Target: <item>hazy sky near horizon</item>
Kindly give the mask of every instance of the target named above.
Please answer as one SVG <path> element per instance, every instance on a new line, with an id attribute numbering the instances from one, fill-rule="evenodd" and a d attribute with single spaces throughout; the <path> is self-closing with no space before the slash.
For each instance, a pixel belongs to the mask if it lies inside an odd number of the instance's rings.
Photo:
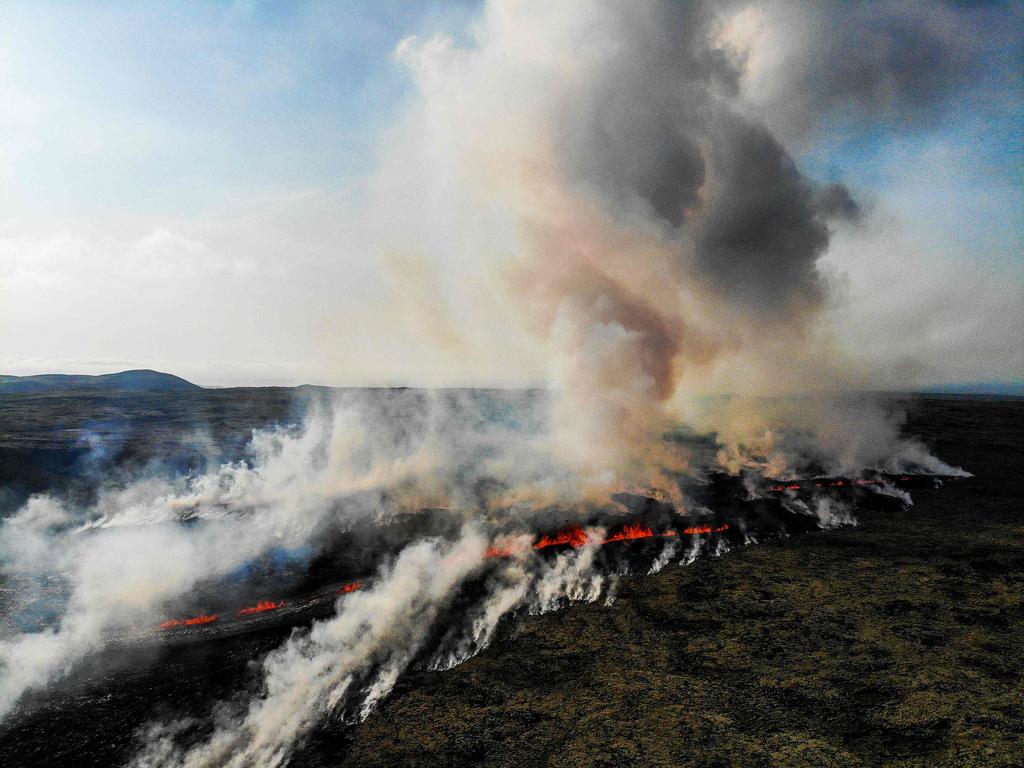
<path id="1" fill-rule="evenodd" d="M 380 174 L 397 172 L 387 159 L 406 113 L 416 106 L 425 64 L 411 61 L 406 40 L 419 40 L 422 48 L 475 50 L 483 2 L 86 2 L 11 2 L 0 5 L 0 373 L 99 373 L 138 367 L 167 370 L 202 384 L 513 384 L 543 381 L 549 361 L 524 332 L 503 332 L 501 316 L 478 323 L 465 290 L 381 246 L 380 233 L 401 225 L 367 203 L 381 196 Z M 798 26 L 771 39 L 777 67 L 751 42 L 738 98 L 744 113 L 769 126 L 806 176 L 819 184 L 844 183 L 862 210 L 860 220 L 837 228 L 819 265 L 834 287 L 826 315 L 837 342 L 882 388 L 969 381 L 1024 379 L 1024 101 L 1020 45 L 1021 3 L 1006 3 L 997 29 L 985 20 L 986 4 L 955 6 L 973 27 L 928 33 L 971 36 L 946 84 L 917 88 L 946 62 L 930 63 L 912 26 L 889 38 L 890 69 L 871 96 L 873 108 L 816 93 L 813 84 L 775 80 L 790 56 L 800 61 L 816 42 Z M 443 304 L 454 331 L 438 331 L 435 312 Z M 460 239 L 462 223 L 454 216 L 439 236 Z M 878 89 L 892 89 L 892 102 L 877 108 Z M 773 33 L 770 12 L 757 22 Z"/>

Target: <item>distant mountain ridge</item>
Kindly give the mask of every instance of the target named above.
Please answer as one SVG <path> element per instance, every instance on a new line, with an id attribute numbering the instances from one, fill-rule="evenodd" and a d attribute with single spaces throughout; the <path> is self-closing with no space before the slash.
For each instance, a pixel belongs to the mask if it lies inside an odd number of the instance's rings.
<path id="1" fill-rule="evenodd" d="M 1001 396 L 1024 396 L 1024 381 L 1001 382 L 978 382 L 938 385 L 922 388 L 921 392 L 927 394 L 974 395 Z"/>
<path id="2" fill-rule="evenodd" d="M 65 390 L 95 390 L 148 391 L 169 392 L 202 390 L 200 386 L 174 375 L 147 369 L 139 369 L 99 375 L 49 374 L 26 376 L 0 375 L 0 394 L 11 393 L 40 393 Z"/>
<path id="3" fill-rule="evenodd" d="M 76 390 L 123 391 L 132 392 L 171 392 L 200 391 L 207 389 L 176 375 L 149 369 L 133 369 L 115 373 L 96 375 L 68 374 L 45 374 L 22 376 L 0 374 L 0 394 L 17 393 L 44 393 L 53 391 Z M 955 383 L 926 386 L 913 391 L 918 394 L 945 395 L 1002 396 L 1024 396 L 1024 381 Z M 329 386 L 299 385 L 270 388 L 303 390 L 308 389 L 333 389 Z M 393 387 L 368 387 L 372 389 L 406 389 L 406 386 Z M 264 387 L 229 387 L 225 389 L 244 389 Z"/>

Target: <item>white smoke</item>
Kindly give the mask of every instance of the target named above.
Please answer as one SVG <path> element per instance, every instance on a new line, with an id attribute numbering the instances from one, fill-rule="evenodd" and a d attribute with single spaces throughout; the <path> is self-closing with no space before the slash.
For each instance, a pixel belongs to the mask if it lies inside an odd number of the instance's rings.
<path id="1" fill-rule="evenodd" d="M 721 466 L 732 472 L 754 468 L 777 477 L 814 467 L 820 471 L 855 472 L 868 468 L 946 472 L 950 469 L 898 435 L 898 421 L 866 399 L 852 406 L 836 393 L 867 387 L 871 373 L 844 355 L 827 323 L 836 276 L 820 267 L 834 234 L 855 227 L 864 214 L 844 186 L 815 184 L 762 119 L 766 111 L 749 89 L 773 30 L 760 27 L 772 22 L 788 40 L 800 24 L 829 15 L 768 3 L 765 13 L 730 3 L 598 2 L 576 5 L 496 1 L 487 4 L 466 46 L 444 37 L 404 39 L 395 55 L 409 70 L 419 92 L 385 146 L 371 214 L 381 225 L 382 247 L 434 276 L 430 307 L 445 320 L 443 334 L 432 321 L 429 336 L 464 361 L 529 334 L 544 348 L 555 392 L 551 423 L 553 452 L 577 471 L 592 495 L 628 487 L 654 488 L 674 498 L 674 475 L 687 471 L 693 457 L 661 436 L 681 421 L 722 440 Z M 824 53 L 830 43 L 825 29 L 811 28 L 806 56 L 841 71 Z M 716 390 L 738 395 L 727 407 L 704 408 L 694 398 Z M 856 36 L 880 22 L 879 14 L 858 4 Z M 924 25 L 937 48 L 959 49 L 940 29 Z M 866 68 L 842 75 L 847 98 L 860 92 L 851 84 Z M 873 73 L 869 93 L 895 73 Z M 793 392 L 817 393 L 793 404 Z M 801 121 L 816 117 L 804 102 Z M 815 99 L 829 94 L 815 81 Z"/>
<path id="2" fill-rule="evenodd" d="M 850 525 L 856 525 L 857 521 L 850 505 L 825 496 L 811 498 L 808 502 L 796 497 L 783 500 L 783 507 L 795 513 L 815 518 L 819 527 L 824 530 L 828 530 Z"/>
<path id="3" fill-rule="evenodd" d="M 578 550 L 568 553 L 559 554 L 535 585 L 535 597 L 530 606 L 530 612 L 535 615 L 558 609 L 568 602 L 592 602 L 600 596 L 606 578 L 593 568 L 593 559 L 602 538 L 590 534 L 588 538 L 588 543 Z"/>
<path id="4" fill-rule="evenodd" d="M 678 543 L 674 540 L 667 543 L 659 554 L 654 560 L 647 574 L 652 575 L 657 573 L 664 569 L 672 560 L 675 556 L 678 548 Z"/>
<path id="5" fill-rule="evenodd" d="M 704 537 L 700 535 L 692 536 L 688 546 L 682 558 L 678 563 L 682 566 L 688 566 L 695 562 L 704 550 L 706 546 L 706 541 Z"/>
<path id="6" fill-rule="evenodd" d="M 130 636 L 137 627 L 152 627 L 163 618 L 161 608 L 205 580 L 222 577 L 272 549 L 294 550 L 316 539 L 317 532 L 372 526 L 401 511 L 416 511 L 429 505 L 446 506 L 470 516 L 482 501 L 477 487 L 487 478 L 498 478 L 516 493 L 530 498 L 528 488 L 537 483 L 536 496 L 565 497 L 574 487 L 546 456 L 528 456 L 531 434 L 499 424 L 480 425 L 479 407 L 455 397 L 443 403 L 435 395 L 418 398 L 384 395 L 366 403 L 341 395 L 333 403 L 314 403 L 305 421 L 298 427 L 255 431 L 247 461 L 226 463 L 207 473 L 180 478 L 144 477 L 127 485 L 102 487 L 95 502 L 84 509 L 50 496 L 35 497 L 0 526 L 0 568 L 15 599 L 3 610 L 5 625 L 32 601 L 56 604 L 59 621 L 39 631 L 7 631 L 0 641 L 0 717 L 10 711 L 25 690 L 46 686 L 114 637 Z"/>
<path id="7" fill-rule="evenodd" d="M 347 597 L 334 618 L 314 624 L 308 632 L 297 634 L 263 661 L 263 691 L 239 718 L 227 718 L 208 739 L 185 750 L 175 745 L 174 737 L 182 728 L 169 726 L 149 728 L 150 740 L 132 764 L 138 768 L 227 766 L 273 768 L 285 763 L 298 740 L 325 717 L 340 716 L 352 708 L 358 721 L 367 717 L 423 649 L 440 617 L 444 616 L 460 584 L 480 568 L 487 541 L 469 525 L 456 543 L 422 541 L 407 548 L 370 588 Z M 593 538 L 591 545 L 557 556 L 551 564 L 510 562 L 491 580 L 489 593 L 473 610 L 463 635 L 445 634 L 446 645 L 428 666 L 435 670 L 449 669 L 478 653 L 490 643 L 501 619 L 523 606 L 535 614 L 559 608 L 568 602 L 592 602 L 600 596 L 605 578 L 593 569 L 593 556 L 601 538 Z"/>
<path id="8" fill-rule="evenodd" d="M 492 584 L 488 594 L 474 612 L 468 630 L 464 631 L 461 627 L 454 627 L 448 638 L 448 643 L 429 666 L 430 670 L 439 671 L 450 669 L 475 655 L 488 646 L 493 638 L 501 619 L 522 605 L 526 601 L 532 579 L 529 573 L 516 563 L 502 570 L 498 577 L 500 583 Z"/>
<path id="9" fill-rule="evenodd" d="M 363 686 L 364 700 L 359 711 L 362 718 L 386 694 L 426 640 L 431 625 L 450 600 L 457 585 L 480 565 L 487 541 L 470 530 L 456 543 L 449 545 L 426 541 L 409 546 L 372 588 L 350 595 L 335 618 L 314 624 L 308 633 L 297 635 L 263 660 L 264 693 L 251 702 L 241 721 L 218 729 L 206 742 L 179 754 L 162 742 L 148 749 L 136 759 L 137 766 L 152 766 L 171 763 L 193 768 L 204 766 L 258 766 L 269 768 L 285 763 L 296 740 L 320 720 L 344 705 L 356 686 Z M 363 676 L 375 669 L 374 677 L 368 683 Z"/>
<path id="10" fill-rule="evenodd" d="M 919 440 L 900 434 L 904 415 L 899 407 L 873 396 L 846 394 L 827 397 L 805 394 L 794 398 L 733 398 L 712 400 L 693 406 L 690 419 L 698 431 L 715 433 L 719 448 L 715 461 L 718 467 L 731 474 L 750 472 L 765 477 L 787 479 L 807 474 L 856 475 L 866 470 L 894 473 L 909 472 L 965 477 L 965 472 L 938 459 Z"/>
<path id="11" fill-rule="evenodd" d="M 401 394 L 313 409 L 303 426 L 256 432 L 248 459 L 185 478 L 152 477 L 101 489 L 96 502 L 81 510 L 54 498 L 35 498 L 0 528 L 3 578 L 30 585 L 59 574 L 62 613 L 53 627 L 0 640 L 0 718 L 30 689 L 46 686 L 112 636 L 159 620 L 162 605 L 276 547 L 299 548 L 327 529 L 344 530 L 433 505 L 452 509 L 467 521 L 457 542 L 421 541 L 406 548 L 370 589 L 348 596 L 336 616 L 296 635 L 263 661 L 263 692 L 198 746 L 179 746 L 176 724 L 138 756 L 138 765 L 282 765 L 301 736 L 331 713 L 364 717 L 426 648 L 434 624 L 484 557 L 484 523 L 563 503 L 571 513 L 617 489 L 676 495 L 694 457 L 664 435 L 682 424 L 716 438 L 718 469 L 784 478 L 808 471 L 854 472 L 866 469 L 956 473 L 916 442 L 904 440 L 888 411 L 832 396 L 769 401 L 757 397 L 810 390 L 832 393 L 863 384 L 863 372 L 841 356 L 823 323 L 831 287 L 818 265 L 835 230 L 855 222 L 859 209 L 844 187 L 816 185 L 743 97 L 752 55 L 722 23 L 721 7 L 711 3 L 489 2 L 467 47 L 446 38 L 404 40 L 395 53 L 414 78 L 419 94 L 389 138 L 367 213 L 383 260 L 395 267 L 397 300 L 416 314 L 430 346 L 471 367 L 474 357 L 519 356 L 526 337 L 541 345 L 556 395 L 549 413 L 518 429 L 481 416 L 471 394 L 426 402 Z M 521 609 L 536 613 L 599 598 L 607 583 L 593 562 L 603 532 L 591 531 L 586 546 L 539 564 L 517 557 L 489 582 L 488 593 L 433 658 L 435 668 L 448 668 L 488 645 L 502 617 Z M 789 503 L 826 527 L 850 521 L 846 511 L 824 501 Z M 683 564 L 727 550 L 726 541 L 695 535 L 681 556 Z M 725 404 L 700 405 L 694 396 L 718 388 L 738 394 Z M 673 541 L 653 569 L 680 555 Z"/>

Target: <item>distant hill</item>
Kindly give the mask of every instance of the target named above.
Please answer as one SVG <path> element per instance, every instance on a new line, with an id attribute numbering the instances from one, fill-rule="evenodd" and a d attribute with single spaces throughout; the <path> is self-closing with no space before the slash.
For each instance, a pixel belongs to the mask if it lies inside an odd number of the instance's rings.
<path id="1" fill-rule="evenodd" d="M 977 382 L 969 383 L 937 385 L 921 389 L 924 394 L 976 395 L 1003 396 L 1024 396 L 1024 382 Z"/>
<path id="2" fill-rule="evenodd" d="M 152 370 L 130 370 L 117 373 L 98 375 L 45 374 L 30 376 L 0 375 L 0 394 L 11 393 L 28 393 L 86 389 L 92 390 L 149 391 L 170 392 L 199 390 L 203 388 L 177 376 Z"/>

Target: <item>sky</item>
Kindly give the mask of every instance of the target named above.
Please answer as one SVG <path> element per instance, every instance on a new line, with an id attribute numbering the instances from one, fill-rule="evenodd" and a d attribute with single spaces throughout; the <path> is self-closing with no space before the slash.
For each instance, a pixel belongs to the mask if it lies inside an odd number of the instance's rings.
<path id="1" fill-rule="evenodd" d="M 544 382 L 553 364 L 550 348 L 493 285 L 505 268 L 472 255 L 482 242 L 518 243 L 508 196 L 458 202 L 474 188 L 447 185 L 444 157 L 425 155 L 411 126 L 437 121 L 430 111 L 442 103 L 456 125 L 465 83 L 468 121 L 481 103 L 532 81 L 503 69 L 482 65 L 488 46 L 501 50 L 501 19 L 516 19 L 518 3 L 447 2 L 13 2 L 0 4 L 0 373 L 100 373 L 133 368 L 164 369 L 205 385 L 522 384 Z M 816 264 L 831 286 L 821 316 L 840 353 L 864 372 L 858 383 L 900 389 L 946 383 L 1024 380 L 1024 101 L 1020 50 L 1021 4 L 935 4 L 928 20 L 894 4 L 862 13 L 863 38 L 847 44 L 888 62 L 883 74 L 835 70 L 851 56 L 823 56 L 829 12 L 792 14 L 785 4 L 733 4 L 719 32 L 738 72 L 732 108 L 768 130 L 815 185 L 842 184 L 859 207 L 858 221 L 836 224 Z M 394 240 L 428 242 L 431 259 L 412 258 Z M 454 51 L 469 57 L 436 77 L 430 69 Z M 515 142 L 488 144 L 492 158 L 517 152 Z M 543 50 L 547 39 L 539 26 L 523 45 Z M 573 48 L 566 45 L 557 71 L 573 71 Z M 961 22 L 971 43 L 956 43 Z M 729 386 L 720 373 L 708 386 Z"/>

